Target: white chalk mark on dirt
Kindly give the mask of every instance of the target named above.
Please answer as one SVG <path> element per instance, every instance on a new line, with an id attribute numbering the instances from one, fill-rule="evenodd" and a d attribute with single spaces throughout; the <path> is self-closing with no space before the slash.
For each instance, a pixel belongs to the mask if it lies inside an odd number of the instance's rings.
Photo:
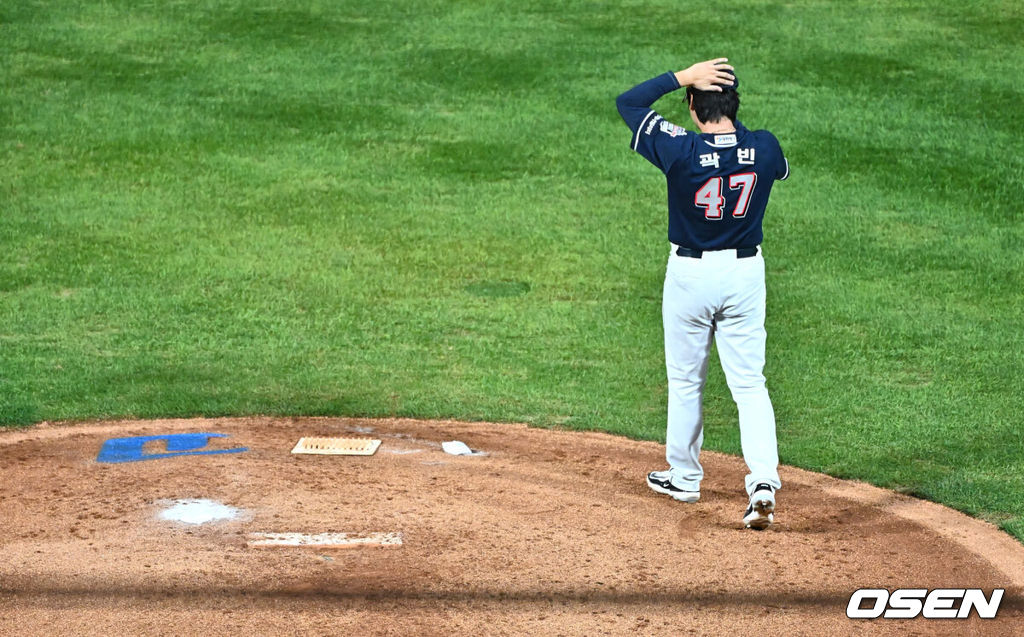
<path id="1" fill-rule="evenodd" d="M 170 506 L 159 513 L 158 518 L 162 520 L 198 525 L 216 521 L 236 519 L 242 512 L 238 509 L 209 499 L 184 499 L 172 501 Z"/>

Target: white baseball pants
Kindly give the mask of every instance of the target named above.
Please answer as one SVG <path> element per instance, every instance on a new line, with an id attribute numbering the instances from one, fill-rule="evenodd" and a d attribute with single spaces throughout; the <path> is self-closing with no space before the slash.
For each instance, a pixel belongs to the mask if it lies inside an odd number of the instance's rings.
<path id="1" fill-rule="evenodd" d="M 663 315 L 668 391 L 666 455 L 674 484 L 683 489 L 698 490 L 704 474 L 699 459 L 703 438 L 702 398 L 712 338 L 716 342 L 722 367 L 738 410 L 742 452 L 749 471 L 745 483 L 748 495 L 757 483 L 767 483 L 780 489 L 775 417 L 763 374 L 765 359 L 765 268 L 760 249 L 755 257 L 737 258 L 735 250 L 705 251 L 701 258 L 677 257 L 674 245 L 667 266 L 663 297 Z"/>

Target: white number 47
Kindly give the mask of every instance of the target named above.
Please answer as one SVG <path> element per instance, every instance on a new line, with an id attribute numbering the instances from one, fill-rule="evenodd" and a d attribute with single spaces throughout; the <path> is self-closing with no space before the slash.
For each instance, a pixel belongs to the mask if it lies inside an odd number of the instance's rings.
<path id="1" fill-rule="evenodd" d="M 705 217 L 710 220 L 721 219 L 723 215 L 722 209 L 725 204 L 725 200 L 722 194 L 723 177 L 711 177 L 701 188 L 696 191 L 694 201 L 695 206 L 705 209 Z M 734 218 L 745 218 L 751 195 L 756 184 L 756 172 L 736 174 L 729 176 L 729 190 L 741 190 L 732 214 Z"/>

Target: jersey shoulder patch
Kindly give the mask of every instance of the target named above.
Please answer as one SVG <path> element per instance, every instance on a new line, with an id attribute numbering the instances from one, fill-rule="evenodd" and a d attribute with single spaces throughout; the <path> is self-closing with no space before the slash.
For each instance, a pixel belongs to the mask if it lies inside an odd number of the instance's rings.
<path id="1" fill-rule="evenodd" d="M 663 119 L 658 125 L 661 131 L 669 135 L 670 137 L 685 136 L 687 133 L 686 129 Z"/>

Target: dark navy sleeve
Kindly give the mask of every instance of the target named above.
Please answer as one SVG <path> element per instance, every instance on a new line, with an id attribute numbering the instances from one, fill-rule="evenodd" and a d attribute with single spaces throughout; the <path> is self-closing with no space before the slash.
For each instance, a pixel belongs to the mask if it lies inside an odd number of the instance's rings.
<path id="1" fill-rule="evenodd" d="M 632 132 L 631 147 L 658 168 L 667 173 L 678 154 L 678 144 L 670 143 L 679 136 L 687 134 L 685 130 L 668 122 L 660 115 L 649 107 L 665 94 L 680 88 L 673 72 L 668 72 L 640 84 L 619 95 L 616 102 L 619 113 Z"/>

